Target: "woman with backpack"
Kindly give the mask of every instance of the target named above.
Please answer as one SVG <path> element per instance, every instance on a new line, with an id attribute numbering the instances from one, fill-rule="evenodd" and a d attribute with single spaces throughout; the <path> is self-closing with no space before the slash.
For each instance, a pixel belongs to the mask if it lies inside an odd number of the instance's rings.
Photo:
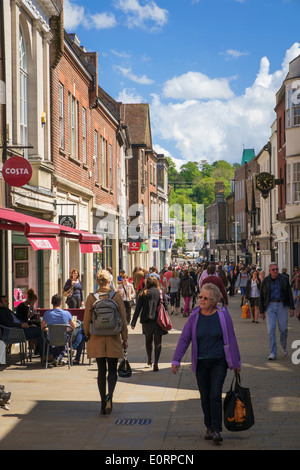
<path id="1" fill-rule="evenodd" d="M 131 323 L 131 328 L 134 329 L 138 318 L 140 315 L 140 322 L 142 325 L 142 330 L 145 337 L 146 349 L 148 360 L 148 365 L 152 367 L 152 357 L 153 341 L 154 343 L 154 358 L 153 371 L 158 371 L 158 363 L 161 352 L 162 344 L 162 335 L 167 334 L 157 323 L 158 309 L 160 302 L 161 294 L 164 306 L 167 310 L 167 302 L 164 293 L 160 290 L 158 279 L 150 275 L 146 280 L 146 286 L 138 295 L 136 308 Z"/>
<path id="2" fill-rule="evenodd" d="M 92 324 L 91 319 L 92 308 L 96 300 L 97 294 L 107 294 L 100 297 L 108 299 L 111 292 L 112 292 L 109 286 L 111 281 L 111 276 L 108 271 L 102 270 L 97 273 L 97 281 L 99 288 L 95 294 L 91 294 L 87 297 L 83 323 L 85 333 L 89 340 L 87 344 L 87 358 L 96 358 L 98 369 L 98 373 L 97 382 L 101 400 L 101 415 L 110 414 L 112 410 L 112 399 L 117 380 L 117 372 L 118 358 L 123 358 L 124 354 L 124 349 L 127 349 L 128 332 L 127 325 L 124 302 L 118 291 L 113 293 L 113 301 L 117 304 L 119 315 L 122 321 L 122 328 L 120 332 L 116 334 L 106 335 L 99 335 L 91 333 Z M 108 383 L 108 394 L 106 391 L 106 374 L 108 368 L 107 385 Z"/>

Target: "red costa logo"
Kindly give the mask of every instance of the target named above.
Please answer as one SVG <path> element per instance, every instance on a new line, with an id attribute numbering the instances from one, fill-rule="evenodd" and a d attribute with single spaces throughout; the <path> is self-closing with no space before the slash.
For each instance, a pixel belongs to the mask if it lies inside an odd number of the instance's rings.
<path id="1" fill-rule="evenodd" d="M 19 187 L 23 186 L 28 183 L 32 176 L 32 168 L 29 162 L 24 158 L 15 156 L 9 159 L 4 163 L 2 170 L 3 177 L 7 184 L 14 186 Z"/>

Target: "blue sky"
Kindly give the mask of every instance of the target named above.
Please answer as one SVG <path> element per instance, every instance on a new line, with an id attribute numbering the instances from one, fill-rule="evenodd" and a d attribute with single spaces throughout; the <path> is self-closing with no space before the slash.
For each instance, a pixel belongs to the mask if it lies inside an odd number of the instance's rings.
<path id="1" fill-rule="evenodd" d="M 270 127 L 274 120 L 275 95 L 282 83 L 288 70 L 288 63 L 300 54 L 300 40 L 297 23 L 300 11 L 300 0 L 74 0 L 64 0 L 65 10 L 65 28 L 68 32 L 77 34 L 83 46 L 89 51 L 97 51 L 99 55 L 99 83 L 114 99 L 128 103 L 147 102 L 150 106 L 153 147 L 159 152 L 171 156 L 179 168 L 185 162 L 206 160 L 210 163 L 219 159 L 224 159 L 232 163 L 241 162 L 243 148 L 254 148 L 257 154 L 270 137 Z"/>

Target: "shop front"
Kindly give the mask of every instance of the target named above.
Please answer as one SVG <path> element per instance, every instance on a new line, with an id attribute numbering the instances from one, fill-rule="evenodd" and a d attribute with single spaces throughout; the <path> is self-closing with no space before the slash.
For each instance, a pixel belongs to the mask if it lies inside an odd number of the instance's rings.
<path id="1" fill-rule="evenodd" d="M 63 269 L 66 259 L 66 252 L 71 258 L 73 253 L 77 255 L 79 250 L 81 259 L 81 267 L 85 272 L 86 260 L 86 254 L 99 250 L 102 237 L 24 214 L 10 209 L 0 208 L 1 252 L 5 256 L 1 256 L 1 291 L 9 295 L 11 305 L 16 306 L 15 302 L 20 302 L 29 288 L 33 288 L 38 296 L 38 307 L 51 306 L 51 295 L 62 291 L 62 282 L 58 282 L 59 276 Z M 68 243 L 69 249 L 65 250 Z"/>

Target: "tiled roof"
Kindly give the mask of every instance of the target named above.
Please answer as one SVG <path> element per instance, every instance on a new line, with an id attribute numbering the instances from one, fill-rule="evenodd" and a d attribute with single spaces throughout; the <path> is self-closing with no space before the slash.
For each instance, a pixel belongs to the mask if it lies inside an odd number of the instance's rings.
<path id="1" fill-rule="evenodd" d="M 131 139 L 132 144 L 144 145 L 151 149 L 152 143 L 150 121 L 150 108 L 148 103 L 140 103 L 138 104 L 122 104 L 121 109 L 121 119 L 125 124 L 129 126 Z"/>

